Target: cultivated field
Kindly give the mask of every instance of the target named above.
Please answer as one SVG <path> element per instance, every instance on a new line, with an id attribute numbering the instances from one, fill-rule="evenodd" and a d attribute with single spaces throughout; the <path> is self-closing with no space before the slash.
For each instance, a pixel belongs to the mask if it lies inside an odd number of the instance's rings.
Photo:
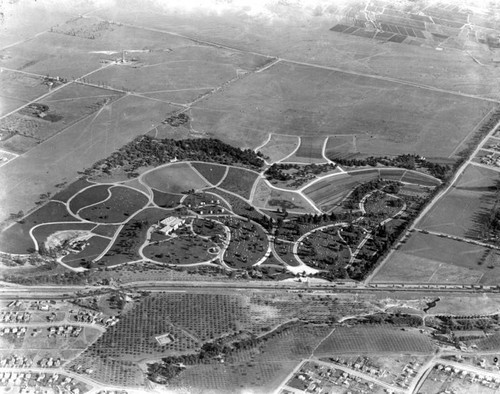
<path id="1" fill-rule="evenodd" d="M 430 341 L 425 335 L 414 332 L 402 331 L 395 328 L 375 327 L 337 327 L 330 336 L 325 339 L 315 351 L 316 356 L 324 356 L 342 353 L 350 354 L 355 353 L 409 353 L 413 354 L 420 353 L 430 353 L 434 350 Z"/>
<path id="2" fill-rule="evenodd" d="M 256 18 L 250 13 L 237 14 L 239 19 L 247 28 L 238 35 L 233 34 L 235 14 L 230 12 L 214 15 L 210 18 L 204 17 L 203 13 L 187 13 L 183 15 L 178 13 L 143 11 L 139 18 L 126 8 L 119 10 L 98 10 L 98 15 L 118 21 L 127 22 L 151 28 L 166 29 L 204 40 L 210 40 L 244 50 L 255 50 L 255 42 L 259 43 L 260 52 L 295 61 L 311 63 L 326 67 L 337 67 L 347 71 L 364 73 L 436 87 L 453 91 L 498 98 L 499 86 L 497 81 L 490 81 L 489 76 L 492 69 L 488 46 L 470 40 L 466 41 L 468 46 L 484 65 L 475 62 L 460 51 L 454 50 L 438 51 L 424 47 L 387 42 L 381 45 L 375 40 L 330 31 L 335 21 L 344 18 L 350 9 L 340 6 L 317 9 L 310 7 L 304 7 L 304 12 L 300 15 L 301 8 L 292 20 L 302 28 L 290 29 L 289 7 L 274 8 L 269 10 L 273 23 L 269 23 L 269 18 Z M 474 75 L 473 81 L 464 80 L 463 75 Z M 321 45 L 311 45 L 312 41 Z"/>
<path id="3" fill-rule="evenodd" d="M 267 161 L 270 163 L 273 163 L 281 160 L 293 153 L 299 144 L 299 138 L 295 136 L 272 134 L 270 140 L 261 148 L 259 150 L 263 155 L 269 158 Z"/>
<path id="4" fill-rule="evenodd" d="M 418 283 L 462 283 L 466 284 L 479 283 L 495 283 L 500 273 L 500 267 L 496 266 L 488 269 L 488 264 L 483 264 L 484 257 L 487 249 L 481 246 L 423 233 L 414 233 L 391 257 L 382 267 L 372 281 L 377 282 Z"/>
<path id="5" fill-rule="evenodd" d="M 323 179 L 313 184 L 305 189 L 304 192 L 316 205 L 321 210 L 326 212 L 337 206 L 357 185 L 378 178 L 378 170 L 367 170 L 365 171 L 359 171 L 352 174 L 353 175 L 347 174 L 334 175 Z"/>
<path id="6" fill-rule="evenodd" d="M 230 51 L 220 48 L 192 44 L 170 50 L 168 46 L 156 51 L 145 51 L 138 53 L 130 53 L 127 57 L 137 60 L 128 66 L 109 67 L 98 71 L 89 78 L 93 81 L 105 81 L 106 85 L 116 88 L 140 93 L 148 97 L 165 101 L 179 103 L 189 103 L 235 77 L 239 73 L 250 72 L 262 66 L 270 60 L 268 58 L 256 55 Z M 162 37 L 167 40 L 172 37 L 157 33 L 157 38 Z"/>
<path id="7" fill-rule="evenodd" d="M 416 225 L 421 229 L 469 238 L 478 238 L 481 234 L 482 222 L 488 218 L 491 210 L 495 204 L 497 183 L 500 181 L 500 174 L 496 171 L 472 165 L 470 164 L 454 185 L 444 197 L 440 199 L 421 221 Z"/>
<path id="8" fill-rule="evenodd" d="M 192 189 L 196 190 L 204 188 L 210 185 L 192 169 L 188 163 L 176 163 L 156 169 L 144 175 L 143 180 L 151 187 L 160 191 L 175 194 L 186 192 Z"/>
<path id="9" fill-rule="evenodd" d="M 237 194 L 241 196 L 246 199 L 250 198 L 251 191 L 254 184 L 258 176 L 257 173 L 240 168 L 230 167 L 228 172 L 226 176 L 222 182 L 219 186 L 220 188 Z"/>
<path id="10" fill-rule="evenodd" d="M 470 132 L 483 117 L 494 107 L 492 103 L 370 78 L 282 62 L 261 73 L 253 75 L 200 103 L 193 111 L 193 127 L 207 132 L 225 141 L 241 147 L 257 147 L 271 133 L 305 136 L 357 135 L 357 150 L 364 155 L 395 155 L 405 153 L 417 153 L 427 157 L 446 157 L 456 155 L 455 148 L 468 138 Z M 284 101 L 281 95 L 272 94 L 278 89 L 287 92 L 288 100 Z M 387 119 L 388 112 L 392 118 Z"/>
<path id="11" fill-rule="evenodd" d="M 43 78 L 31 75 L 24 74 L 11 71 L 3 70 L 0 74 L 0 86 L 2 86 L 2 91 L 0 94 L 2 105 L 0 109 L 0 117 L 10 112 L 49 91 L 49 87 L 43 83 Z"/>
<path id="12" fill-rule="evenodd" d="M 45 105 L 47 109 L 43 112 L 30 110 L 29 107 L 21 110 L 0 120 L 0 129 L 4 135 L 6 133 L 11 135 L 16 134 L 28 138 L 26 147 L 18 143 L 15 148 L 16 152 L 23 153 L 34 147 L 32 141 L 42 142 L 75 123 L 79 120 L 97 111 L 120 97 L 120 94 L 104 89 L 73 83 L 63 87 L 35 104 L 40 105 Z M 1 143 L 1 146 L 7 149 L 12 148 L 12 143 L 7 139 Z"/>
<path id="13" fill-rule="evenodd" d="M 327 161 L 323 156 L 323 146 L 327 137 L 322 136 L 318 137 L 314 136 L 302 136 L 300 145 L 297 151 L 290 157 L 285 160 L 285 162 L 296 162 L 315 163 L 319 163 Z"/>
<path id="14" fill-rule="evenodd" d="M 325 156 L 330 159 L 334 161 L 339 158 L 346 159 L 357 156 L 358 152 L 356 148 L 356 135 L 338 136 L 329 136 L 325 149 Z"/>

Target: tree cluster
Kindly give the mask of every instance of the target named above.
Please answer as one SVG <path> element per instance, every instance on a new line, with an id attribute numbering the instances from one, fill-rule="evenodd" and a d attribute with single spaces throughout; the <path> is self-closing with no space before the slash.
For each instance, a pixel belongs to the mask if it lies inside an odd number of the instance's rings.
<path id="1" fill-rule="evenodd" d="M 88 175 L 94 171 L 100 171 L 107 173 L 116 168 L 122 167 L 125 171 L 132 173 L 141 167 L 158 166 L 176 160 L 192 160 L 208 162 L 214 162 L 229 165 L 240 165 L 252 168 L 261 168 L 264 163 L 260 153 L 256 153 L 250 149 L 243 150 L 227 144 L 217 139 L 188 139 L 184 140 L 158 139 L 148 136 L 140 136 L 115 152 L 109 157 L 99 161 L 90 169 L 84 172 Z"/>

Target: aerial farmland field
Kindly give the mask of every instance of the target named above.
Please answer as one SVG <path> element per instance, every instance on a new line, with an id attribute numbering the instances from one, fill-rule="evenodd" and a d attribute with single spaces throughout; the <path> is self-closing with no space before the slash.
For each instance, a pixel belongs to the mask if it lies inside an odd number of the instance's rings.
<path id="1" fill-rule="evenodd" d="M 92 81 L 105 81 L 107 86 L 133 91 L 155 99 L 178 103 L 189 103 L 201 95 L 208 93 L 223 83 L 235 77 L 237 73 L 249 72 L 264 65 L 269 61 L 266 57 L 248 54 L 231 52 L 214 47 L 197 45 L 188 45 L 178 48 L 136 53 L 127 55 L 136 60 L 134 67 L 110 67 L 97 71 L 90 77 Z"/>
<path id="2" fill-rule="evenodd" d="M 471 131 L 495 105 L 489 102 L 447 94 L 339 72 L 293 64 L 279 63 L 269 69 L 241 80 L 236 88 L 230 87 L 219 95 L 213 96 L 199 104 L 193 110 L 193 128 L 198 129 L 202 128 L 212 135 L 241 147 L 256 147 L 264 141 L 269 133 L 308 136 L 357 135 L 357 152 L 366 155 L 396 155 L 404 153 L 414 153 L 429 157 L 447 157 L 456 155 L 455 148 L 462 144 Z M 289 93 L 285 101 L 272 93 L 278 88 Z M 449 119 L 460 119 L 459 126 Z M 397 111 L 393 111 L 395 102 L 399 105 Z M 392 117 L 387 120 L 385 115 L 390 112 Z"/>
<path id="3" fill-rule="evenodd" d="M 373 280 L 375 282 L 390 282 L 409 283 L 413 282 L 424 283 L 428 282 L 437 283 L 494 283 L 500 274 L 500 267 L 496 266 L 488 268 L 488 264 L 483 262 L 487 248 L 481 246 L 428 234 L 416 232 L 386 261 Z"/>
<path id="4" fill-rule="evenodd" d="M 268 142 L 263 146 L 259 150 L 264 156 L 269 157 L 269 162 L 272 163 L 282 160 L 293 153 L 298 147 L 300 142 L 298 137 L 296 136 L 287 135 L 271 134 Z"/>
<path id="5" fill-rule="evenodd" d="M 284 162 L 294 162 L 315 163 L 319 163 L 326 162 L 326 160 L 323 156 L 323 147 L 326 141 L 324 140 L 328 137 L 302 136 L 300 139 L 300 145 L 297 151 L 291 156 L 285 159 Z"/>
<path id="6" fill-rule="evenodd" d="M 460 51 L 437 51 L 428 47 L 422 47 L 386 42 L 381 47 L 376 40 L 329 31 L 335 23 L 331 20 L 344 18 L 343 8 L 338 6 L 320 10 L 311 18 L 298 18 L 294 23 L 302 28 L 289 29 L 289 20 L 285 18 L 275 18 L 271 24 L 267 18 L 255 18 L 250 15 L 238 15 L 236 11 L 218 14 L 212 18 L 204 18 L 202 13 L 193 15 L 171 14 L 145 10 L 141 14 L 140 19 L 124 10 L 106 9 L 99 10 L 96 14 L 105 18 L 141 26 L 180 33 L 203 40 L 210 40 L 242 50 L 253 50 L 257 41 L 261 53 L 274 54 L 285 59 L 300 62 L 313 63 L 326 68 L 335 67 L 354 73 L 363 73 L 456 91 L 480 96 L 498 98 L 499 88 L 496 81 L 491 81 L 488 77 L 488 69 L 468 58 Z M 485 62 L 492 62 L 488 55 L 488 47 L 468 40 L 475 55 Z M 234 27 L 235 14 L 247 28 L 242 34 L 236 35 L 229 34 Z M 464 80 L 464 75 L 474 75 L 473 80 Z M 281 15 L 280 8 L 273 13 Z M 315 9 L 312 5 L 309 13 Z M 311 45 L 312 41 L 320 45 Z"/>
<path id="7" fill-rule="evenodd" d="M 496 191 L 500 176 L 498 172 L 474 165 L 469 165 L 461 176 L 444 197 L 440 199 L 437 203 L 417 225 L 421 229 L 463 237 L 472 238 L 479 238 L 481 235 L 481 223 L 489 217 L 490 212 L 494 205 L 496 200 Z"/>
<path id="8" fill-rule="evenodd" d="M 29 102 L 29 101 L 49 92 L 49 87 L 43 83 L 43 78 L 41 77 L 19 73 L 12 71 L 3 70 L 0 74 L 0 84 L 2 87 L 2 91 L 0 95 L 2 102 L 2 107 L 0 111 L 0 117 L 16 109 L 20 106 Z"/>
<path id="9" fill-rule="evenodd" d="M 267 1 L 106 0 L 10 0 L 0 6 L 0 351 L 0 392 L 56 392 L 81 393 L 275 394 L 349 392 L 415 394 L 425 391 L 500 390 L 494 352 L 500 349 L 500 120 L 500 7 L 492 1 L 463 0 L 458 4 L 418 0 Z"/>
<path id="10" fill-rule="evenodd" d="M 433 346 L 429 339 L 417 332 L 406 332 L 395 329 L 380 327 L 338 327 L 333 332 L 315 351 L 315 355 L 319 356 L 323 356 L 341 353 L 358 353 L 364 351 L 368 353 L 406 353 L 414 354 L 421 353 L 431 353 L 433 350 Z"/>

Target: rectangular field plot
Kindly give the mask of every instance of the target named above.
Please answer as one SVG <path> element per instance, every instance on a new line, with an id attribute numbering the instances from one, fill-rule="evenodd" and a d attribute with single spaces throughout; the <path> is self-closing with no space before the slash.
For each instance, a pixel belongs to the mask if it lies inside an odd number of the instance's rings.
<path id="1" fill-rule="evenodd" d="M 30 101 L 48 92 L 50 87 L 42 82 L 45 80 L 41 77 L 4 70 L 0 74 L 0 85 L 2 88 L 0 95 L 1 104 L 0 109 L 0 116 L 12 111 Z"/>
<path id="2" fill-rule="evenodd" d="M 79 84 L 69 84 L 51 95 L 34 104 L 30 105 L 7 117 L 0 120 L 0 128 L 3 133 L 7 133 L 11 135 L 16 134 L 33 139 L 37 141 L 43 141 L 58 133 L 63 129 L 68 127 L 82 118 L 102 108 L 106 105 L 117 99 L 120 95 L 107 90 Z M 23 151 L 30 149 L 33 144 L 29 144 Z M 9 140 L 8 139 L 4 142 L 7 146 Z"/>
<path id="3" fill-rule="evenodd" d="M 495 203 L 496 199 L 496 191 L 497 185 L 500 180 L 500 173 L 495 171 L 473 165 L 469 165 L 467 168 L 450 190 L 434 206 L 417 225 L 421 229 L 463 237 L 474 238 L 481 238 L 484 222 L 487 221 Z"/>
<path id="4" fill-rule="evenodd" d="M 156 99 L 180 103 L 189 103 L 201 95 L 209 92 L 235 77 L 236 70 L 252 71 L 270 60 L 261 56 L 249 54 L 242 52 L 232 52 L 219 48 L 207 46 L 195 46 L 191 45 L 172 50 L 158 51 L 146 51 L 132 55 L 138 60 L 132 63 L 133 67 L 122 66 L 110 67 L 98 71 L 90 77 L 91 81 L 105 81 L 107 86 L 134 91 Z"/>
<path id="5" fill-rule="evenodd" d="M 265 156 L 269 159 L 265 159 L 270 163 L 273 163 L 279 161 L 292 154 L 297 148 L 299 144 L 299 138 L 295 136 L 272 134 L 270 139 L 268 143 L 258 150 Z"/>
<path id="6" fill-rule="evenodd" d="M 35 202 L 39 199 L 40 194 L 49 192 L 54 193 L 60 190 L 55 186 L 64 181 L 76 179 L 79 171 L 89 167 L 97 161 L 107 157 L 113 152 L 137 136 L 148 131 L 151 127 L 151 122 L 163 120 L 165 115 L 175 110 L 166 104 L 139 97 L 127 96 L 108 105 L 101 111 L 71 126 L 51 139 L 49 143 L 44 142 L 12 161 L 7 163 L 0 167 L 0 183 L 2 187 L 0 194 L 0 220 L 5 219 L 10 212 L 27 211 L 33 207 Z"/>
<path id="7" fill-rule="evenodd" d="M 123 9 L 105 9 L 96 11 L 96 14 L 106 19 L 144 26 L 150 28 L 165 29 L 203 40 L 208 40 L 244 50 L 255 50 L 257 41 L 261 52 L 300 62 L 307 62 L 327 67 L 337 67 L 353 72 L 368 73 L 384 77 L 395 78 L 413 83 L 475 95 L 482 95 L 497 99 L 500 91 L 500 80 L 490 77 L 490 69 L 474 62 L 463 62 L 463 54 L 459 51 L 436 51 L 409 45 L 380 45 L 369 39 L 362 39 L 353 35 L 335 33 L 329 30 L 336 24 L 326 14 L 321 17 L 309 19 L 303 29 L 276 28 L 276 24 L 270 23 L 264 18 L 243 17 L 248 28 L 232 35 L 227 33 L 235 28 L 233 19 L 222 15 L 214 19 L 192 14 L 180 15 L 168 15 L 150 12 L 141 12 L 139 17 L 135 8 L 132 12 L 124 6 Z M 389 89 L 380 94 L 365 94 L 355 89 L 346 92 L 333 87 L 328 87 L 333 94 L 338 93 L 341 97 L 337 100 L 327 99 L 328 105 L 344 105 L 346 110 L 353 109 L 349 103 L 354 95 L 364 99 L 370 96 L 384 102 L 392 93 Z M 295 101 L 294 93 L 270 84 L 269 88 L 274 94 L 276 98 L 283 97 L 289 102 Z M 424 103 L 422 107 L 439 112 L 440 106 L 438 101 L 428 106 Z M 219 122 L 228 130 L 236 124 L 232 120 Z M 477 75 L 472 83 L 464 83 L 464 75 Z M 413 96 L 409 93 L 405 98 L 396 100 L 406 107 L 405 100 Z M 253 127 L 262 130 L 254 122 L 259 117 L 253 116 Z M 416 113 L 412 110 L 416 120 L 425 116 Z M 412 16 L 416 20 L 422 20 L 422 15 Z M 267 105 L 261 102 L 259 106 L 259 111 Z M 252 123 L 246 131 L 253 132 Z M 273 94 L 265 93 L 264 97 L 273 97 Z M 301 79 L 290 76 L 296 83 Z M 312 91 L 317 90 L 316 86 L 310 85 Z M 398 113 L 399 109 L 394 108 L 392 114 Z M 274 117 L 280 112 L 272 110 Z M 264 141 L 268 133 L 258 140 Z M 265 71 L 272 71 L 278 64 Z M 240 140 L 239 132 L 234 141 Z M 243 96 L 249 96 L 241 88 Z M 256 92 L 261 92 L 260 87 L 256 87 Z M 441 130 L 439 125 L 432 130 Z M 243 141 L 242 146 L 251 146 Z M 310 45 L 319 42 L 323 45 Z M 323 123 L 330 126 L 333 122 Z M 305 100 L 296 100 L 302 104 Z M 425 118 L 424 124 L 430 120 Z M 253 139 L 251 135 L 245 139 Z"/>
<path id="8" fill-rule="evenodd" d="M 418 283 L 461 283 L 468 284 L 489 282 L 495 280 L 500 273 L 500 267 L 488 268 L 482 262 L 487 251 L 484 247 L 433 235 L 420 233 L 414 233 L 390 258 L 382 267 L 373 280 L 375 282 Z"/>
<path id="9" fill-rule="evenodd" d="M 323 146 L 327 137 L 316 137 L 302 136 L 299 148 L 293 155 L 285 160 L 287 162 L 300 162 L 309 163 L 326 162 L 326 160 L 323 156 Z"/>
<path id="10" fill-rule="evenodd" d="M 228 173 L 219 187 L 226 190 L 237 194 L 241 196 L 246 199 L 250 198 L 251 191 L 254 184 L 257 179 L 258 174 L 254 172 L 240 168 L 230 167 Z"/>
<path id="11" fill-rule="evenodd" d="M 315 351 L 315 356 L 323 356 L 341 353 L 395 353 L 431 353 L 434 349 L 429 339 L 422 334 L 381 327 L 338 327 L 333 332 Z"/>
<path id="12" fill-rule="evenodd" d="M 484 101 L 433 91 L 371 78 L 281 62 L 266 70 L 239 81 L 238 86 L 229 86 L 222 95 L 214 95 L 197 105 L 193 110 L 193 128 L 201 129 L 225 141 L 241 146 L 255 147 L 270 133 L 304 136 L 351 135 L 360 135 L 357 148 L 361 155 L 395 155 L 414 151 L 426 157 L 449 157 L 458 145 L 468 138 L 470 132 L 494 105 Z M 284 102 L 282 96 L 274 94 L 277 90 L 287 92 L 288 99 Z"/>

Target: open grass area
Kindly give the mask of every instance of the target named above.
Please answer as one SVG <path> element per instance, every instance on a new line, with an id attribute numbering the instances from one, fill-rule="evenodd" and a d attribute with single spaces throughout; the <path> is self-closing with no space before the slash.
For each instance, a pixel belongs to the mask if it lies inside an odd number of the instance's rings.
<path id="1" fill-rule="evenodd" d="M 111 197 L 104 201 L 95 205 L 80 210 L 79 215 L 83 218 L 90 221 L 98 223 L 120 223 L 126 220 L 140 209 L 146 206 L 148 200 L 145 195 L 131 188 L 118 186 L 114 186 L 109 189 L 111 193 Z"/>
<path id="2" fill-rule="evenodd" d="M 96 185 L 85 190 L 75 195 L 69 203 L 69 209 L 75 214 L 83 208 L 88 206 L 93 205 L 106 199 L 111 195 L 111 192 L 109 191 L 110 185 Z"/>
<path id="3" fill-rule="evenodd" d="M 0 233 L 0 249 L 2 252 L 19 254 L 29 253 L 27 251 L 34 247 L 34 246 L 29 235 L 30 230 L 34 225 L 52 222 L 69 222 L 77 220 L 68 213 L 65 206 L 61 203 L 53 201 L 50 201 L 32 213 L 22 220 L 22 223 L 15 223 Z"/>
<path id="4" fill-rule="evenodd" d="M 226 190 L 237 194 L 241 196 L 246 199 L 249 199 L 253 185 L 258 177 L 257 173 L 240 168 L 230 167 L 228 172 L 226 176 L 222 182 L 219 187 Z"/>
<path id="5" fill-rule="evenodd" d="M 488 264 L 483 264 L 484 257 L 487 249 L 480 246 L 427 234 L 415 233 L 391 257 L 382 267 L 372 281 L 377 282 L 422 283 L 430 282 L 435 283 L 461 283 L 468 284 L 482 282 L 492 283 L 497 279 L 500 272 L 500 267 L 487 268 Z"/>
<path id="6" fill-rule="evenodd" d="M 62 189 L 53 196 L 52 200 L 63 202 L 67 202 L 67 201 L 81 190 L 88 186 L 93 185 L 83 177 L 72 182 L 67 186 L 65 182 L 60 184 Z"/>
<path id="7" fill-rule="evenodd" d="M 119 227 L 118 225 L 111 225 L 101 224 L 103 225 L 99 225 L 92 230 L 94 234 L 103 236 L 108 237 L 113 237 L 116 231 Z"/>
<path id="8" fill-rule="evenodd" d="M 225 166 L 215 164 L 199 162 L 192 162 L 191 164 L 207 181 L 213 185 L 218 184 L 223 178 L 226 173 L 227 167 Z"/>
<path id="9" fill-rule="evenodd" d="M 356 135 L 339 136 L 333 135 L 328 138 L 328 140 L 325 149 L 325 156 L 330 159 L 334 161 L 337 159 L 348 159 L 357 156 L 358 152 L 355 145 L 356 141 Z"/>
<path id="10" fill-rule="evenodd" d="M 170 208 L 177 207 L 180 203 L 183 196 L 182 194 L 178 194 L 162 192 L 155 189 L 153 189 L 153 199 L 154 203 L 160 207 L 165 208 Z"/>
<path id="11" fill-rule="evenodd" d="M 144 175 L 143 179 L 149 186 L 162 192 L 179 194 L 193 189 L 196 190 L 202 189 L 210 185 L 192 169 L 188 163 L 175 163 L 170 165 L 156 169 Z"/>
<path id="12" fill-rule="evenodd" d="M 270 59 L 257 55 L 230 51 L 221 48 L 199 45 L 186 45 L 172 50 L 154 51 L 146 51 L 132 55 L 137 61 L 133 62 L 134 67 L 126 66 L 110 67 L 98 71 L 91 76 L 90 80 L 103 81 L 112 87 L 134 91 L 156 99 L 179 103 L 188 103 L 235 77 L 236 71 L 251 71 L 264 65 Z M 156 35 L 160 37 L 170 38 L 172 36 Z"/>
<path id="13" fill-rule="evenodd" d="M 272 134 L 270 140 L 261 148 L 258 150 L 266 157 L 268 157 L 267 161 L 270 163 L 274 163 L 283 159 L 293 153 L 299 144 L 299 139 L 297 136 L 287 135 Z"/>
<path id="14" fill-rule="evenodd" d="M 453 186 L 434 206 L 416 226 L 422 229 L 463 237 L 476 238 L 481 238 L 481 231 L 483 222 L 488 219 L 496 200 L 496 189 L 497 185 L 500 180 L 500 173 L 481 167 L 469 165 Z"/>
<path id="15" fill-rule="evenodd" d="M 322 136 L 307 136 L 301 136 L 301 142 L 299 147 L 297 151 L 290 157 L 283 161 L 288 162 L 300 162 L 311 163 L 326 162 L 326 160 L 323 156 L 322 151 L 325 140 L 328 137 Z"/>
<path id="16" fill-rule="evenodd" d="M 202 129 L 223 140 L 241 147 L 255 147 L 271 133 L 305 136 L 357 135 L 356 150 L 365 155 L 396 155 L 404 153 L 417 153 L 427 157 L 446 157 L 456 155 L 455 149 L 470 137 L 470 132 L 483 117 L 494 107 L 493 103 L 367 77 L 300 65 L 281 62 L 263 72 L 253 75 L 226 89 L 223 94 L 213 96 L 199 104 L 193 111 L 193 128 Z M 286 91 L 289 99 L 284 102 L 281 95 L 272 94 L 277 90 Z"/>
<path id="17" fill-rule="evenodd" d="M 355 353 L 408 353 L 412 354 L 425 353 L 430 354 L 434 349 L 434 347 L 429 339 L 425 335 L 414 332 L 402 331 L 396 328 L 376 327 L 337 327 L 330 336 L 323 341 L 314 353 L 317 356 L 324 356 L 342 353 L 350 354 Z"/>
<path id="18" fill-rule="evenodd" d="M 0 110 L 0 116 L 4 115 L 9 112 L 14 110 L 20 106 L 48 92 L 49 91 L 49 87 L 43 83 L 43 78 L 31 75 L 11 71 L 3 70 L 0 76 L 0 84 L 2 87 L 2 91 L 0 94 L 2 101 L 2 107 Z"/>

